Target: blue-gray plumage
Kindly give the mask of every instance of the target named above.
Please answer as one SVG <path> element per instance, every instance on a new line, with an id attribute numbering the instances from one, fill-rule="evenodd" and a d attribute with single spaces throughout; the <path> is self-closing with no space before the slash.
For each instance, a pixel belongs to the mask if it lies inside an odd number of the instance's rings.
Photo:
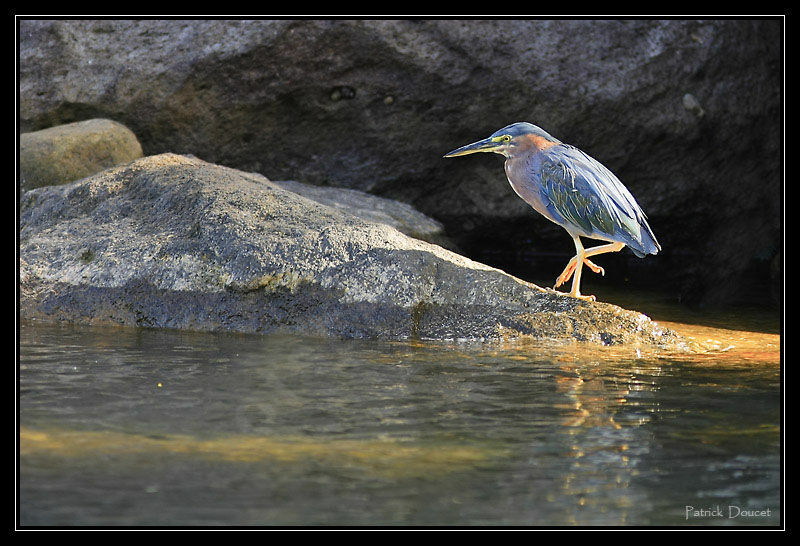
<path id="1" fill-rule="evenodd" d="M 557 279 L 556 288 L 574 276 L 570 295 L 584 299 L 595 299 L 580 294 L 581 265 L 586 264 L 595 272 L 604 274 L 604 270 L 590 261 L 588 257 L 608 252 L 616 252 L 627 246 L 639 257 L 657 253 L 661 248 L 648 224 L 645 214 L 631 194 L 613 173 L 600 163 L 579 149 L 561 142 L 542 129 L 529 123 L 521 122 L 504 127 L 487 138 L 449 152 L 445 157 L 454 157 L 477 152 L 495 152 L 506 156 L 505 171 L 513 190 L 540 214 L 567 230 L 575 243 L 576 255 Z M 611 243 L 584 250 L 579 237 L 598 239 Z"/>

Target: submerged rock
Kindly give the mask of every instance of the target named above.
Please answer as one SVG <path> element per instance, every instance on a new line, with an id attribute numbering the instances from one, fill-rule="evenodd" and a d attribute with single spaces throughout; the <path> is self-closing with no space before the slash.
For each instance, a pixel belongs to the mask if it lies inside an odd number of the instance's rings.
<path id="1" fill-rule="evenodd" d="M 138 158 L 142 157 L 142 148 L 134 133 L 122 124 L 106 119 L 92 119 L 85 121 L 66 124 L 28 133 L 21 133 L 19 141 L 20 167 L 20 176 L 19 185 L 23 190 L 44 186 L 68 183 Z"/>
<path id="2" fill-rule="evenodd" d="M 634 342 L 653 344 L 674 344 L 678 338 L 643 315 L 606 304 L 584 302 L 535 286 L 438 246 L 408 236 L 386 224 L 370 222 L 338 208 L 325 206 L 261 177 L 173 153 L 147 157 L 69 184 L 32 190 L 22 195 L 20 213 L 20 309 L 22 318 L 214 331 L 287 332 L 339 337 L 460 339 L 517 336 L 583 340 L 606 344 Z"/>

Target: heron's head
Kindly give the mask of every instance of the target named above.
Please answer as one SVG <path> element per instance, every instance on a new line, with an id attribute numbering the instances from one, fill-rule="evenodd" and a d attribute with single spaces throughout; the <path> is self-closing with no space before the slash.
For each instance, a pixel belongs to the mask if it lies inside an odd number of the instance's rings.
<path id="1" fill-rule="evenodd" d="M 497 131 L 487 138 L 458 148 L 448 153 L 443 157 L 455 157 L 480 152 L 493 152 L 501 154 L 507 157 L 516 157 L 522 154 L 535 152 L 561 143 L 542 129 L 532 124 L 525 122 L 519 122 L 507 126 Z"/>

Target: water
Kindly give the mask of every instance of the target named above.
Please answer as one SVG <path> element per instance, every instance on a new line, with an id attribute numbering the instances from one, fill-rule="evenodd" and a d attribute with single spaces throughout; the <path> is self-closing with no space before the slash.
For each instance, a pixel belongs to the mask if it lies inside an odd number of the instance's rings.
<path id="1" fill-rule="evenodd" d="M 668 354 L 643 350 L 518 341 L 492 344 L 342 341 L 286 336 L 258 336 L 48 325 L 20 324 L 19 405 L 19 523 L 23 526 L 351 526 L 367 526 L 778 525 L 780 521 L 780 339 L 776 333 L 673 323 L 711 350 L 700 354 Z"/>

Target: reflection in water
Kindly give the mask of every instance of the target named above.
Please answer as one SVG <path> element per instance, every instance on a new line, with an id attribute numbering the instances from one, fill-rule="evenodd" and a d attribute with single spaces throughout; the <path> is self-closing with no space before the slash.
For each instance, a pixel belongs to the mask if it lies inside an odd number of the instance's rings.
<path id="1" fill-rule="evenodd" d="M 668 326 L 695 339 L 699 353 L 671 354 L 636 347 L 606 347 L 513 340 L 500 343 L 457 343 L 342 341 L 282 336 L 256 336 L 23 324 L 20 330 L 20 517 L 23 525 L 772 525 L 779 523 L 780 429 L 780 340 L 777 335 L 674 324 Z M 736 506 L 744 510 L 771 509 L 771 517 L 686 519 L 686 507 Z"/>
<path id="2" fill-rule="evenodd" d="M 394 477 L 439 474 L 477 467 L 489 459 L 501 455 L 500 450 L 472 445 L 451 445 L 440 443 L 435 445 L 413 444 L 393 439 L 358 440 L 293 438 L 273 438 L 262 436 L 232 436 L 204 439 L 186 435 L 141 435 L 106 431 L 102 432 L 63 429 L 37 430 L 22 428 L 20 432 L 20 455 L 24 457 L 42 455 L 61 457 L 90 457 L 100 453 L 112 453 L 125 456 L 157 453 L 180 454 L 231 462 L 278 462 L 289 463 L 305 460 L 315 460 L 331 465 L 350 465 L 360 467 L 366 471 Z"/>

